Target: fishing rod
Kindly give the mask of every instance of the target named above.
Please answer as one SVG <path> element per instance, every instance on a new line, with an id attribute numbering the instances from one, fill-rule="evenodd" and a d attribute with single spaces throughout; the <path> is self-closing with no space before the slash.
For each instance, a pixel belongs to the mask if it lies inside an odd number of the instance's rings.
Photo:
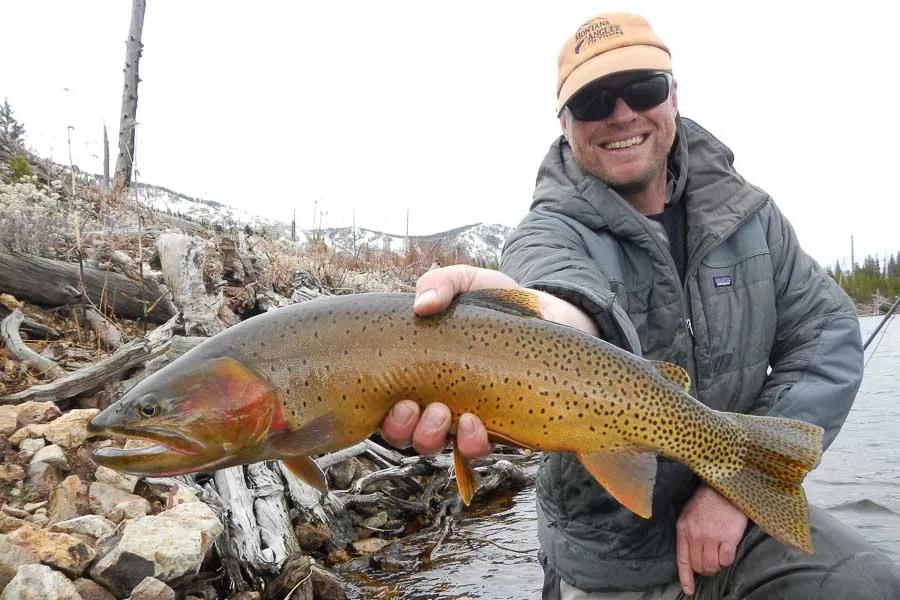
<path id="1" fill-rule="evenodd" d="M 863 346 L 864 352 L 866 349 L 878 333 L 882 327 L 889 319 L 900 304 L 900 296 L 898 296 L 893 304 L 884 317 L 866 341 Z"/>

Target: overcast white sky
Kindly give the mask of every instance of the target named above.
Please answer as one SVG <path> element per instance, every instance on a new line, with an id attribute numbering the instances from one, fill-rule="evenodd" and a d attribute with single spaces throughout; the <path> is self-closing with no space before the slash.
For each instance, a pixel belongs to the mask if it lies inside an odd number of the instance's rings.
<path id="1" fill-rule="evenodd" d="M 698 121 L 734 150 L 739 171 L 771 194 L 793 223 L 806 250 L 823 264 L 848 255 L 852 233 L 858 255 L 900 251 L 900 193 L 895 184 L 899 167 L 898 3 L 858 2 L 828 9 L 828 2 L 531 2 L 511 1 L 303 2 L 196 0 L 148 0 L 143 37 L 136 157 L 140 180 L 287 220 L 295 208 L 301 227 L 312 227 L 316 199 L 326 226 L 350 225 L 353 209 L 358 225 L 402 234 L 410 210 L 410 234 L 428 233 L 478 221 L 516 225 L 528 209 L 538 164 L 559 130 L 554 114 L 557 51 L 566 37 L 591 15 L 604 9 L 644 13 L 672 51 L 682 114 Z M 126 0 L 31 0 L 3 3 L 0 42 L 0 98 L 6 96 L 27 128 L 27 143 L 39 153 L 66 163 L 66 128 L 72 124 L 75 161 L 81 168 L 102 172 L 102 122 L 109 126 L 114 161 L 122 83 L 122 70 L 131 3 Z"/>

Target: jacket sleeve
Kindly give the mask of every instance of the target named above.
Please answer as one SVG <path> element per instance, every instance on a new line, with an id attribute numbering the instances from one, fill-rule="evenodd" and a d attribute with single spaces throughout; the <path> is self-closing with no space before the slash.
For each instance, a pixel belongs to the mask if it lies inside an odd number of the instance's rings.
<path id="1" fill-rule="evenodd" d="M 860 329 L 854 306 L 848 296 L 800 247 L 792 227 L 775 205 L 771 204 L 767 233 L 774 274 L 777 320 L 774 344 L 770 356 L 771 371 L 760 397 L 761 413 L 798 419 L 819 425 L 825 429 L 824 446 L 828 447 L 834 439 L 848 414 L 862 379 L 863 369 L 863 354 Z"/>
<path id="2" fill-rule="evenodd" d="M 589 254 L 586 244 L 567 216 L 537 208 L 530 212 L 519 226 L 508 237 L 502 252 L 500 270 L 525 287 L 541 290 L 561 298 L 581 308 L 596 322 L 602 338 L 640 356 L 641 350 L 639 338 L 625 311 L 616 300 L 608 281 Z"/>

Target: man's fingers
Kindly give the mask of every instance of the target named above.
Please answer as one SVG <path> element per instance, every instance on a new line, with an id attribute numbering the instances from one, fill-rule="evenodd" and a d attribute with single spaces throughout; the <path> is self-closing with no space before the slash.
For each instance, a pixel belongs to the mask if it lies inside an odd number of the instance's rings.
<path id="1" fill-rule="evenodd" d="M 687 536 L 680 525 L 677 529 L 676 546 L 676 559 L 678 575 L 682 590 L 688 595 L 692 595 L 694 590 L 694 573 L 690 563 L 690 550 Z"/>
<path id="2" fill-rule="evenodd" d="M 707 540 L 702 545 L 702 568 L 700 571 L 702 574 L 707 576 L 715 574 L 720 569 L 719 556 L 719 548 L 720 544 Z"/>
<path id="3" fill-rule="evenodd" d="M 456 294 L 469 290 L 476 273 L 474 268 L 463 265 L 455 265 L 448 267 L 427 272 L 418 279 L 416 287 L 416 298 L 414 304 L 414 311 L 421 316 L 425 316 L 442 311 L 448 306 Z"/>
<path id="4" fill-rule="evenodd" d="M 732 565 L 736 556 L 736 545 L 729 542 L 724 542 L 719 545 L 719 564 L 723 567 L 728 567 Z"/>
<path id="5" fill-rule="evenodd" d="M 480 458 L 485 456 L 491 452 L 491 445 L 489 441 L 487 431 L 481 420 L 471 413 L 466 413 L 460 416 L 456 439 L 456 444 L 462 454 L 468 458 Z"/>
<path id="6" fill-rule="evenodd" d="M 382 437 L 394 447 L 402 449 L 410 446 L 415 428 L 420 415 L 420 408 L 416 402 L 409 400 L 404 400 L 395 404 L 381 424 Z"/>
<path id="7" fill-rule="evenodd" d="M 415 428 L 412 439 L 414 447 L 418 453 L 427 455 L 436 453 L 442 450 L 446 444 L 446 440 L 451 424 L 451 413 L 448 407 L 441 403 L 433 403 L 427 406 L 421 418 Z"/>

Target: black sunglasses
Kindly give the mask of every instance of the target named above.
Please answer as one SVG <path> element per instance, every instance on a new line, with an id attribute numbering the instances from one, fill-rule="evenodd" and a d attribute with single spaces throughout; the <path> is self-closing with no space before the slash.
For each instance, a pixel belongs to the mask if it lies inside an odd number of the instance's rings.
<path id="1" fill-rule="evenodd" d="M 673 78 L 671 74 L 666 72 L 658 72 L 646 76 L 635 78 L 615 87 L 601 84 L 592 85 L 577 93 L 567 104 L 574 118 L 580 121 L 596 121 L 606 119 L 612 114 L 618 98 L 622 98 L 629 107 L 636 111 L 648 110 L 661 104 L 668 99 L 671 89 Z"/>

